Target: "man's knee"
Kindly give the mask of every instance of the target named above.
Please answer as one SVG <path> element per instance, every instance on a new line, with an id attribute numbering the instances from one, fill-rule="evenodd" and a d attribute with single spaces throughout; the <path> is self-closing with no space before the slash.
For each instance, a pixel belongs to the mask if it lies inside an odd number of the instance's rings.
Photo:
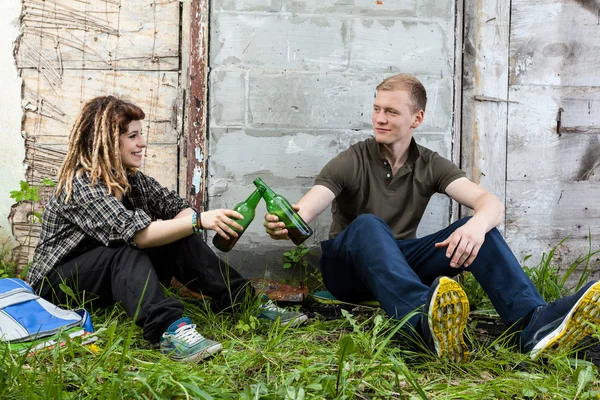
<path id="1" fill-rule="evenodd" d="M 352 225 L 361 226 L 359 227 L 370 226 L 379 226 L 383 225 L 387 226 L 387 224 L 379 217 L 373 214 L 360 214 L 352 223 Z"/>

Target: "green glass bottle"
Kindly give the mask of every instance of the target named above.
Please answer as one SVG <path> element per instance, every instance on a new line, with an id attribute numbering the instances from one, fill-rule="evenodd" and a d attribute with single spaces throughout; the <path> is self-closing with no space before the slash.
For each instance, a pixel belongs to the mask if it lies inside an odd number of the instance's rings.
<path id="1" fill-rule="evenodd" d="M 285 226 L 288 232 L 288 236 L 296 246 L 300 245 L 302 243 L 313 234 L 313 231 L 297 212 L 293 208 L 291 204 L 282 196 L 277 194 L 258 177 L 254 182 L 264 199 L 265 199 L 267 211 L 271 214 L 276 215 L 280 221 L 285 223 Z"/>
<path id="2" fill-rule="evenodd" d="M 238 237 L 231 237 L 227 239 L 218 234 L 215 235 L 213 239 L 213 245 L 218 249 L 222 251 L 227 252 L 231 250 L 253 220 L 255 216 L 255 210 L 261 198 L 261 193 L 257 188 L 246 200 L 236 205 L 233 209 L 243 215 L 244 219 L 235 221 L 245 229 L 240 233 L 235 228 L 231 228 L 238 233 Z"/>

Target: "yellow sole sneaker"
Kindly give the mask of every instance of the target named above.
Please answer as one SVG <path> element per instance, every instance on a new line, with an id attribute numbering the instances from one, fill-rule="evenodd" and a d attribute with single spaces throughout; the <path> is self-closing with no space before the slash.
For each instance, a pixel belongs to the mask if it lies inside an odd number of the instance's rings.
<path id="1" fill-rule="evenodd" d="M 444 358 L 457 362 L 468 362 L 470 354 L 468 347 L 464 340 L 463 333 L 468 321 L 470 308 L 467 296 L 461 286 L 455 281 L 446 277 L 441 277 L 435 280 L 438 282 L 437 286 L 433 285 L 436 288 L 430 292 L 427 305 L 427 319 L 429 330 L 435 351 L 439 357 Z"/>
<path id="2" fill-rule="evenodd" d="M 539 329 L 549 331 L 535 345 L 531 350 L 530 357 L 533 361 L 539 357 L 554 356 L 568 352 L 571 348 L 596 331 L 596 328 L 591 324 L 600 325 L 600 282 L 596 282 L 587 289 L 583 293 L 565 316 L 560 320 L 554 321 Z M 557 328 L 551 329 L 554 325 Z"/>

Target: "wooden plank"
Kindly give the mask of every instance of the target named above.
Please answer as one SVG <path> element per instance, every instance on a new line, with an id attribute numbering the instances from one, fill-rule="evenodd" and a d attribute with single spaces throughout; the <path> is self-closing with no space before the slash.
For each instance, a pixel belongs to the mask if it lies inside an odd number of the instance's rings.
<path id="1" fill-rule="evenodd" d="M 146 113 L 146 118 L 143 123 L 144 133 L 149 143 L 177 143 L 177 130 L 172 121 L 173 107 L 177 100 L 178 92 L 178 72 L 138 71 L 122 71 L 118 72 L 101 70 L 81 71 L 65 70 L 63 83 L 57 87 L 52 86 L 36 70 L 22 70 L 22 77 L 24 82 L 23 103 L 26 113 L 23 128 L 39 144 L 66 144 L 71 127 L 84 102 L 96 96 L 114 94 L 138 104 Z"/>
<path id="2" fill-rule="evenodd" d="M 114 1 L 110 0 L 24 0 L 22 25 L 23 35 L 17 56 L 17 63 L 20 68 L 45 69 L 51 78 L 59 79 L 64 69 L 111 69 L 115 70 L 134 69 L 159 70 L 179 70 L 179 5 L 177 1 L 157 0 Z"/>
<path id="3" fill-rule="evenodd" d="M 600 132 L 594 133 L 584 131 L 600 128 L 600 87 L 593 88 L 579 87 L 512 86 L 510 90 L 510 98 L 520 104 L 510 108 L 509 120 L 507 180 L 538 181 L 542 180 L 575 181 L 583 180 L 600 181 Z M 561 113 L 561 136 L 557 132 L 557 113 L 560 108 L 564 109 Z"/>
<path id="4" fill-rule="evenodd" d="M 508 99 L 508 59 L 510 11 L 510 0 L 479 1 L 469 0 L 465 2 L 464 63 L 461 156 L 461 168 L 465 170 L 472 180 L 499 197 L 501 201 L 505 201 L 507 102 L 476 101 L 474 96 L 484 96 L 506 100 Z M 466 214 L 467 210 L 463 209 L 461 213 Z"/>
<path id="5" fill-rule="evenodd" d="M 156 179 L 158 182 L 172 190 L 176 190 L 177 184 L 178 173 L 176 160 L 177 156 L 178 148 L 176 144 L 155 144 L 147 147 L 147 149 L 145 153 L 144 164 L 141 170 L 146 174 Z"/>
<path id="6" fill-rule="evenodd" d="M 595 182 L 526 182 L 522 181 L 514 182 L 508 181 L 507 186 L 506 240 L 520 260 L 527 254 L 532 254 L 536 264 L 543 252 L 547 253 L 562 240 L 568 236 L 568 239 L 558 254 L 562 265 L 566 265 L 588 247 L 590 232 L 592 240 L 592 250 L 600 249 L 600 204 L 600 186 Z"/>
<path id="7" fill-rule="evenodd" d="M 465 0 L 456 0 L 454 39 L 455 43 L 454 50 L 454 87 L 452 135 L 452 160 L 457 164 L 461 163 L 462 112 L 463 80 L 463 57 L 464 35 L 464 12 Z M 453 222 L 460 219 L 460 205 L 456 202 L 452 201 L 449 206 L 450 208 L 449 222 Z"/>
<path id="8" fill-rule="evenodd" d="M 191 21 L 192 17 L 191 12 L 191 0 L 181 0 L 180 19 L 181 38 L 180 47 L 180 78 L 179 82 L 180 88 L 180 93 L 179 116 L 181 120 L 179 127 L 180 131 L 178 137 L 179 148 L 178 161 L 179 166 L 178 171 L 178 186 L 177 190 L 182 196 L 186 197 L 188 192 L 187 177 L 187 147 L 184 145 L 186 141 L 187 133 L 189 131 L 187 114 L 188 110 L 187 97 L 189 94 L 188 88 L 190 87 L 190 76 L 188 72 L 190 69 L 190 37 Z"/>
<path id="9" fill-rule="evenodd" d="M 187 98 L 187 139 L 186 143 L 187 169 L 186 183 L 188 190 L 187 196 L 193 207 L 199 210 L 204 209 L 206 179 L 206 143 L 205 139 L 207 114 L 207 72 L 209 23 L 208 0 L 191 0 L 190 7 L 190 29 L 189 86 Z"/>
<path id="10" fill-rule="evenodd" d="M 597 71 L 600 60 L 600 24 L 599 26 L 600 5 L 597 1 L 571 0 L 512 0 L 512 9 L 510 56 L 511 84 L 582 86 L 600 86 L 600 75 Z"/>

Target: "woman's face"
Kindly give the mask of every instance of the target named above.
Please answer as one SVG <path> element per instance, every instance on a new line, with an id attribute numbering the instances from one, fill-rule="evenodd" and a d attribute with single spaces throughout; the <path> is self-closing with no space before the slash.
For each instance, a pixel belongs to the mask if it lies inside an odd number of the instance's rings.
<path id="1" fill-rule="evenodd" d="M 145 140 L 142 136 L 141 121 L 135 120 L 129 124 L 127 132 L 120 135 L 119 142 L 119 147 L 122 163 L 125 168 L 130 167 L 138 168 L 142 166 L 143 150 L 146 146 Z"/>

